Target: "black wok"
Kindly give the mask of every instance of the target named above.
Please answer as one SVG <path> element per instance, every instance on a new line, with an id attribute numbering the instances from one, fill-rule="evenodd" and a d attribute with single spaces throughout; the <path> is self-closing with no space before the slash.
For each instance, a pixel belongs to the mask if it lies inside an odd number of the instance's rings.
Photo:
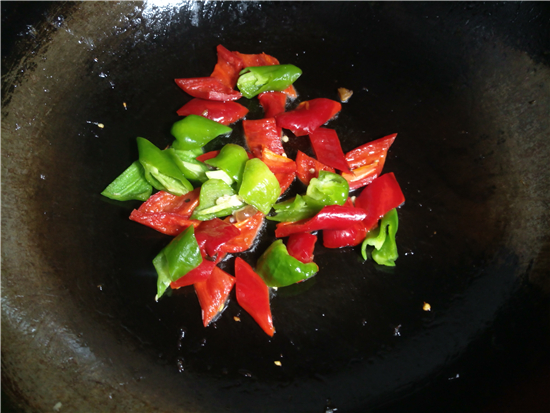
<path id="1" fill-rule="evenodd" d="M 39 4 L 2 2 L 2 406 L 6 411 L 129 412 L 289 412 L 444 411 L 449 412 L 544 411 L 550 402 L 550 304 L 550 168 L 550 10 L 546 3 L 390 3 L 363 2 L 281 3 L 187 2 L 176 4 L 94 2 Z M 247 53 L 265 52 L 304 70 L 296 85 L 300 101 L 318 97 L 337 98 L 337 87 L 351 88 L 355 93 L 331 126 L 337 130 L 344 150 L 397 131 L 384 171 L 395 173 L 407 199 L 400 211 L 397 266 L 390 270 L 362 260 L 357 248 L 315 250 L 320 274 L 300 287 L 280 289 L 271 302 L 277 333 L 270 339 L 233 300 L 215 325 L 202 328 L 199 305 L 192 289 L 183 289 L 155 304 L 155 275 L 151 260 L 170 238 L 126 219 L 137 203 L 112 203 L 98 194 L 137 156 L 135 137 L 144 136 L 161 146 L 171 143 L 170 125 L 178 119 L 175 111 L 190 99 L 172 82 L 175 77 L 208 76 L 216 62 L 215 45 Z M 243 255 L 251 264 L 274 238 L 269 225 L 257 250 Z M 311 149 L 298 138 L 287 143 L 288 152 Z M 256 101 L 244 99 L 252 118 L 263 116 Z M 229 141 L 243 142 L 238 126 Z M 424 301 L 430 303 L 432 311 L 422 311 Z M 291 190 L 304 191 L 297 182 Z"/>

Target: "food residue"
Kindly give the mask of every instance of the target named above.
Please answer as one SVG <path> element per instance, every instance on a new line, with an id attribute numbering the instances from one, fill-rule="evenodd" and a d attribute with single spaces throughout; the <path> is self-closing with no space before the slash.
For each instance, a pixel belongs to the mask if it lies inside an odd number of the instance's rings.
<path id="1" fill-rule="evenodd" d="M 340 87 L 342 88 L 338 88 L 338 91 L 341 102 L 345 103 L 346 102 L 348 101 L 353 94 L 353 91 L 345 88 Z"/>

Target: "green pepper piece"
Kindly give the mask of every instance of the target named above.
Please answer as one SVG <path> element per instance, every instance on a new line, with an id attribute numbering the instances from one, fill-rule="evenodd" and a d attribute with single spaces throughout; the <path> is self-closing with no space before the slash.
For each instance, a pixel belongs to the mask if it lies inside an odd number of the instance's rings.
<path id="1" fill-rule="evenodd" d="M 347 199 L 349 192 L 349 185 L 346 179 L 339 175 L 338 174 L 326 171 L 319 171 L 319 178 L 312 178 L 307 188 L 306 195 L 310 198 L 309 203 L 312 205 L 322 206 L 335 205 L 344 205 Z M 308 200 L 306 197 L 306 203 Z"/>
<path id="2" fill-rule="evenodd" d="M 273 205 L 280 195 L 281 189 L 277 179 L 264 162 L 257 158 L 253 158 L 246 162 L 239 194 L 245 202 L 255 207 L 267 216 Z"/>
<path id="3" fill-rule="evenodd" d="M 276 204 L 272 207 L 278 212 L 275 216 L 268 216 L 267 219 L 282 222 L 293 222 L 310 218 L 317 214 L 324 206 L 333 205 L 342 205 L 346 202 L 349 190 L 349 185 L 345 179 L 337 174 L 325 171 L 320 171 L 319 178 L 313 178 L 308 186 L 306 194 L 302 196 L 298 195 L 293 199 Z"/>
<path id="4" fill-rule="evenodd" d="M 196 156 L 200 155 L 203 153 L 202 149 L 196 149 L 187 151 L 171 148 L 166 151 L 172 152 L 176 164 L 188 180 L 195 181 L 202 183 L 209 179 L 208 178 L 205 173 L 210 170 L 203 162 L 196 160 Z"/>
<path id="5" fill-rule="evenodd" d="M 180 170 L 176 164 L 175 155 L 170 152 L 160 150 L 156 146 L 146 139 L 138 137 L 137 140 L 139 155 L 139 160 L 144 168 L 146 180 L 156 189 L 166 191 L 177 196 L 183 195 L 194 189 L 192 185 Z"/>
<path id="6" fill-rule="evenodd" d="M 215 121 L 196 115 L 188 115 L 185 118 L 174 123 L 171 130 L 171 134 L 177 139 L 177 143 L 172 144 L 175 149 L 185 150 L 201 148 L 209 142 L 218 136 L 231 133 L 232 129 Z"/>
<path id="7" fill-rule="evenodd" d="M 277 213 L 275 216 L 266 216 L 267 219 L 280 222 L 293 222 L 305 219 L 309 219 L 318 213 L 322 207 L 318 208 L 305 200 L 306 196 L 295 195 L 296 197 L 280 203 L 274 204 L 273 207 Z"/>
<path id="8" fill-rule="evenodd" d="M 245 165 L 249 158 L 244 148 L 238 145 L 232 144 L 226 144 L 220 151 L 220 153 L 215 157 L 205 161 L 206 164 L 222 170 L 228 174 L 237 184 L 238 189 L 242 181 Z"/>
<path id="9" fill-rule="evenodd" d="M 231 214 L 236 210 L 243 207 L 245 205 L 243 201 L 227 183 L 219 179 L 210 179 L 204 183 L 201 187 L 199 198 L 199 204 L 195 209 L 190 219 L 206 221 L 216 217 L 223 217 Z"/>
<path id="10" fill-rule="evenodd" d="M 262 278 L 267 285 L 271 287 L 285 287 L 308 279 L 312 277 L 318 272 L 319 268 L 316 263 L 303 263 L 297 259 L 289 255 L 287 249 L 282 240 L 279 239 L 270 245 L 266 251 L 262 255 L 257 262 L 256 271 Z"/>
<path id="11" fill-rule="evenodd" d="M 153 263 L 158 275 L 157 284 L 157 292 L 156 301 L 162 296 L 172 281 L 175 281 L 197 267 L 202 263 L 202 258 L 198 244 L 194 234 L 194 228 L 192 225 L 176 237 L 154 258 Z"/>
<path id="12" fill-rule="evenodd" d="M 240 72 L 240 76 L 237 82 L 237 86 L 243 96 L 249 99 L 263 92 L 270 91 L 282 91 L 291 85 L 299 78 L 302 73 L 301 69 L 293 65 L 288 64 L 286 65 L 279 65 L 261 66 L 247 67 Z"/>
<path id="13" fill-rule="evenodd" d="M 362 244 L 361 250 L 363 258 L 367 260 L 366 249 L 368 244 L 375 247 L 372 253 L 372 257 L 377 264 L 388 266 L 395 266 L 395 261 L 398 257 L 397 247 L 395 239 L 395 236 L 398 229 L 398 217 L 397 210 L 394 208 L 384 215 L 379 226 L 369 232 Z"/>
<path id="14" fill-rule="evenodd" d="M 105 188 L 105 190 L 100 194 L 111 199 L 121 201 L 133 200 L 146 201 L 152 193 L 152 187 L 145 178 L 144 168 L 139 161 L 134 161 L 127 169 Z"/>

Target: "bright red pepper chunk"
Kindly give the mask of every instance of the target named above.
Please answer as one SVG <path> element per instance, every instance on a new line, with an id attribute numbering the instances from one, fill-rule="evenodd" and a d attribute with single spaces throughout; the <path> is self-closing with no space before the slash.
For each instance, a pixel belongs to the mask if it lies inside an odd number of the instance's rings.
<path id="1" fill-rule="evenodd" d="M 231 101 L 236 100 L 242 97 L 242 94 L 225 85 L 218 79 L 211 77 L 199 77 L 197 78 L 183 78 L 175 79 L 176 84 L 183 90 L 190 95 L 197 98 L 219 101 Z"/>
<path id="2" fill-rule="evenodd" d="M 348 152 L 345 156 L 347 163 L 352 170 L 349 172 L 342 172 L 341 174 L 348 182 L 350 191 L 368 185 L 375 179 L 381 175 L 387 155 L 388 150 L 396 138 L 397 134 L 392 134 L 365 144 Z"/>
<path id="3" fill-rule="evenodd" d="M 306 232 L 310 232 L 319 230 L 334 229 L 345 229 L 354 223 L 363 221 L 367 216 L 367 212 L 360 208 L 335 205 L 324 206 L 321 211 L 312 218 L 308 220 L 304 220 L 291 223 L 282 222 L 277 225 L 275 233 L 277 238 L 285 237 L 295 233 Z"/>
<path id="4" fill-rule="evenodd" d="M 305 185 L 309 185 L 310 180 L 313 178 L 318 178 L 320 170 L 322 170 L 335 173 L 334 169 L 328 166 L 323 164 L 315 159 L 308 156 L 302 152 L 298 151 L 296 159 L 296 169 L 297 175 L 301 182 L 305 184 Z"/>
<path id="5" fill-rule="evenodd" d="M 241 58 L 244 64 L 244 68 L 252 66 L 278 65 L 279 63 L 278 59 L 265 53 L 255 54 L 245 54 L 237 52 L 232 52 L 240 58 Z"/>
<path id="6" fill-rule="evenodd" d="M 264 214 L 259 211 L 256 214 L 242 221 L 232 224 L 235 226 L 241 231 L 240 235 L 225 243 L 220 249 L 221 252 L 232 253 L 242 252 L 251 248 L 258 234 L 264 220 Z M 234 217 L 228 217 L 223 220 L 229 222 Z"/>
<path id="7" fill-rule="evenodd" d="M 295 161 L 285 156 L 277 154 L 265 146 L 262 151 L 260 159 L 265 163 L 274 174 L 279 173 L 284 173 L 291 174 L 296 171 L 296 165 Z"/>
<path id="8" fill-rule="evenodd" d="M 323 245 L 328 248 L 339 248 L 351 246 L 355 246 L 361 243 L 367 235 L 367 231 L 364 222 L 357 222 L 350 225 L 348 228 L 339 230 L 323 230 Z M 344 205 L 344 206 L 353 207 L 353 203 L 349 197 Z"/>
<path id="9" fill-rule="evenodd" d="M 267 148 L 265 146 L 262 151 L 262 160 L 274 174 L 278 181 L 281 188 L 281 194 L 283 194 L 293 182 L 296 175 L 296 163 L 291 159 L 284 156 L 278 155 Z"/>
<path id="10" fill-rule="evenodd" d="M 355 203 L 356 207 L 363 209 L 367 212 L 367 217 L 363 222 L 368 232 L 375 227 L 379 220 L 390 210 L 399 206 L 406 200 L 393 173 L 387 173 L 373 180 L 361 193 L 357 198 Z"/>
<path id="11" fill-rule="evenodd" d="M 218 218 L 216 218 L 203 222 L 195 229 L 195 236 L 200 248 L 204 250 L 210 257 L 214 257 L 218 252 L 221 246 L 238 236 L 241 232 L 240 229 L 229 223 L 225 222 Z"/>
<path id="12" fill-rule="evenodd" d="M 176 289 L 194 284 L 200 282 L 207 280 L 210 275 L 215 267 L 216 263 L 213 261 L 208 260 L 203 258 L 203 259 L 200 265 L 194 269 L 190 271 L 182 277 L 175 281 L 171 282 L 170 286 L 172 289 Z"/>
<path id="13" fill-rule="evenodd" d="M 255 157 L 260 158 L 263 148 L 265 147 L 277 154 L 282 155 L 284 151 L 281 140 L 281 129 L 277 127 L 274 117 L 265 119 L 253 120 L 245 120 L 242 122 L 245 137 L 248 147 Z"/>
<path id="14" fill-rule="evenodd" d="M 201 221 L 191 220 L 189 218 L 199 202 L 199 197 L 200 187 L 196 189 L 182 196 L 176 196 L 164 191 L 160 191 L 153 195 L 136 210 L 133 210 L 129 218 L 134 221 L 148 226 L 162 233 L 173 236 L 177 235 L 192 225 L 196 228 Z"/>
<path id="15" fill-rule="evenodd" d="M 334 117 L 341 109 L 341 103 L 325 98 L 318 98 L 313 100 L 301 102 L 295 110 L 282 113 L 275 117 L 278 126 L 282 128 L 291 130 L 297 136 L 301 136 L 310 134 Z"/>
<path id="16" fill-rule="evenodd" d="M 291 234 L 288 239 L 287 244 L 287 250 L 289 254 L 300 261 L 304 263 L 308 263 L 313 262 L 313 254 L 315 246 L 317 240 L 317 236 L 307 232 Z"/>
<path id="17" fill-rule="evenodd" d="M 240 71 L 244 68 L 244 62 L 239 56 L 225 48 L 224 46 L 218 44 L 217 49 L 218 60 L 211 77 L 219 79 L 223 84 L 230 88 L 234 88 L 238 79 Z"/>
<path id="18" fill-rule="evenodd" d="M 164 234 L 172 236 L 177 236 L 191 225 L 196 228 L 199 225 L 201 221 L 191 220 L 185 218 L 180 215 L 172 213 L 143 213 L 138 210 L 133 210 L 129 218 L 131 220 L 150 227 Z"/>
<path id="19" fill-rule="evenodd" d="M 340 141 L 335 130 L 326 128 L 319 128 L 309 135 L 312 146 L 318 161 L 330 167 L 332 167 L 341 171 L 349 172 L 349 168 L 342 149 L 341 146 Z"/>
<path id="20" fill-rule="evenodd" d="M 279 114 L 284 112 L 286 107 L 286 103 L 287 95 L 282 92 L 273 91 L 271 92 L 265 92 L 258 95 L 259 102 L 264 110 L 264 118 L 272 118 Z"/>
<path id="21" fill-rule="evenodd" d="M 222 124 L 224 125 L 228 125 L 237 121 L 245 117 L 248 112 L 247 108 L 236 102 L 226 101 L 228 102 L 208 100 L 198 98 L 194 98 L 179 109 L 176 113 L 180 116 L 187 116 L 192 114 L 204 117 Z"/>
<path id="22" fill-rule="evenodd" d="M 395 133 L 365 144 L 358 147 L 346 153 L 345 157 L 349 167 L 353 170 L 372 163 L 379 160 L 379 167 L 381 171 L 385 161 L 388 149 L 392 145 L 398 135 Z"/>
<path id="23" fill-rule="evenodd" d="M 199 203 L 200 188 L 196 188 L 192 191 L 182 196 L 176 196 L 164 191 L 160 191 L 147 198 L 149 199 L 139 207 L 139 211 L 145 213 L 158 213 L 162 212 L 171 213 L 175 213 L 185 217 L 190 217 L 193 211 Z"/>
<path id="24" fill-rule="evenodd" d="M 342 172 L 341 176 L 348 181 L 349 189 L 351 191 L 360 188 L 369 184 L 376 178 L 378 177 L 380 172 L 382 168 L 379 167 L 380 163 L 378 160 L 371 164 L 360 167 L 349 172 Z"/>
<path id="25" fill-rule="evenodd" d="M 238 256 L 235 261 L 236 291 L 236 297 L 239 304 L 258 324 L 269 336 L 273 336 L 275 329 L 274 329 L 270 305 L 269 289 L 260 276 L 254 272 L 250 265 Z"/>
<path id="26" fill-rule="evenodd" d="M 224 308 L 230 293 L 236 281 L 235 278 L 219 268 L 215 266 L 210 275 L 205 281 L 196 282 L 194 286 L 202 311 L 203 325 L 206 327 L 220 315 Z"/>

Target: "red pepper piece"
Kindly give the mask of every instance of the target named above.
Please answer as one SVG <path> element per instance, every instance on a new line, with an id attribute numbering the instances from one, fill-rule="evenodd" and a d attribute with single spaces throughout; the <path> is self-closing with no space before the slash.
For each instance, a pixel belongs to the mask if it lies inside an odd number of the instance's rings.
<path id="1" fill-rule="evenodd" d="M 361 193 L 357 198 L 355 203 L 356 207 L 363 209 L 367 212 L 367 217 L 363 222 L 368 232 L 375 227 L 379 220 L 390 210 L 399 206 L 406 200 L 393 173 L 387 173 L 373 180 Z"/>
<path id="2" fill-rule="evenodd" d="M 225 85 L 218 79 L 211 77 L 199 77 L 197 78 L 183 78 L 175 79 L 176 84 L 183 90 L 190 95 L 197 98 L 219 101 L 231 101 L 236 100 L 242 97 L 242 94 Z"/>
<path id="3" fill-rule="evenodd" d="M 277 238 L 285 237 L 294 233 L 307 232 L 330 229 L 345 229 L 354 223 L 363 221 L 367 216 L 367 212 L 360 208 L 335 205 L 324 206 L 321 211 L 312 218 L 308 220 L 303 220 L 292 223 L 281 222 L 277 225 L 275 233 Z"/>
<path id="4" fill-rule="evenodd" d="M 303 102 L 295 109 L 291 111 L 282 113 L 275 117 L 278 126 L 292 131 L 297 136 L 301 136 L 310 134 L 335 116 L 341 109 L 341 104 L 336 101 L 324 98 L 319 98 Z"/>
<path id="5" fill-rule="evenodd" d="M 229 241 L 220 248 L 220 252 L 233 253 L 242 252 L 251 248 L 264 220 L 264 214 L 258 211 L 256 214 L 243 221 L 238 222 L 233 224 L 241 231 L 240 235 Z M 228 217 L 223 220 L 228 223 L 232 217 Z"/>
<path id="6" fill-rule="evenodd" d="M 239 304 L 258 324 L 269 336 L 273 336 L 275 331 L 272 318 L 269 299 L 269 289 L 260 276 L 253 271 L 249 264 L 237 256 L 235 263 L 236 289 L 236 297 Z"/>
<path id="7" fill-rule="evenodd" d="M 362 222 L 352 224 L 349 228 L 341 230 L 327 230 L 323 231 L 323 245 L 327 248 L 339 248 L 359 245 L 365 238 L 367 234 L 366 225 Z"/>
<path id="8" fill-rule="evenodd" d="M 285 90 L 281 91 L 286 94 L 289 98 L 294 99 L 297 97 L 297 93 L 295 88 L 294 85 L 290 85 Z"/>
<path id="9" fill-rule="evenodd" d="M 186 229 L 192 224 L 195 228 L 200 224 L 201 221 L 187 219 L 178 214 L 170 213 L 145 213 L 134 209 L 129 216 L 130 220 L 137 222 L 150 227 L 164 234 L 172 236 L 176 236 Z"/>
<path id="10" fill-rule="evenodd" d="M 309 185 L 310 180 L 313 178 L 318 178 L 319 174 L 321 170 L 332 172 L 334 173 L 336 171 L 334 169 L 328 166 L 323 164 L 315 159 L 308 156 L 302 152 L 298 151 L 296 159 L 296 169 L 297 175 L 301 182 L 305 184 L 305 185 Z"/>
<path id="11" fill-rule="evenodd" d="M 258 95 L 259 102 L 264 110 L 264 118 L 272 118 L 277 115 L 285 111 L 287 95 L 282 92 L 273 91 L 271 92 L 264 92 Z"/>
<path id="12" fill-rule="evenodd" d="M 209 159 L 211 159 L 217 156 L 220 152 L 219 150 L 214 150 L 216 151 L 211 151 L 203 154 L 196 157 L 197 160 L 203 162 Z"/>
<path id="13" fill-rule="evenodd" d="M 292 184 L 296 175 L 295 173 L 288 174 L 284 173 L 276 173 L 274 174 L 278 182 L 281 189 L 281 195 L 285 193 L 285 192 Z"/>
<path id="14" fill-rule="evenodd" d="M 328 166 L 332 167 L 341 171 L 350 172 L 349 167 L 345 158 L 339 139 L 335 130 L 326 128 L 319 128 L 309 135 L 312 146 L 318 161 Z"/>
<path id="15" fill-rule="evenodd" d="M 277 154 L 265 146 L 262 151 L 260 159 L 265 163 L 274 174 L 279 173 L 286 173 L 291 174 L 296 171 L 296 163 L 291 159 L 285 156 Z"/>
<path id="16" fill-rule="evenodd" d="M 148 226 L 162 233 L 173 236 L 177 235 L 192 225 L 196 228 L 201 222 L 194 220 L 189 220 L 189 218 L 199 202 L 199 197 L 200 187 L 182 196 L 176 196 L 164 191 L 160 191 L 153 195 L 136 210 L 133 210 L 129 218 L 134 221 Z"/>
<path id="17" fill-rule="evenodd" d="M 262 148 L 266 147 L 276 154 L 282 155 L 284 151 L 281 140 L 281 129 L 277 127 L 274 117 L 265 119 L 255 120 L 244 120 L 242 123 L 246 141 L 249 148 L 255 157 L 261 157 Z"/>
<path id="18" fill-rule="evenodd" d="M 176 289 L 194 284 L 198 282 L 206 281 L 212 272 L 216 265 L 216 262 L 205 259 L 204 258 L 200 265 L 194 269 L 190 271 L 182 277 L 177 280 L 170 283 L 170 287 L 173 289 Z"/>
<path id="19" fill-rule="evenodd" d="M 208 221 L 204 221 L 195 229 L 195 236 L 201 250 L 204 249 L 208 256 L 213 257 L 216 255 L 222 245 L 226 243 L 230 240 L 240 235 L 241 231 L 233 225 L 218 218 L 215 218 Z"/>
<path id="20" fill-rule="evenodd" d="M 204 117 L 220 123 L 224 125 L 228 125 L 237 121 L 245 117 L 248 112 L 247 108 L 236 102 L 227 102 L 208 100 L 198 98 L 194 98 L 179 109 L 176 113 L 180 116 L 187 116 L 192 114 Z"/>
<path id="21" fill-rule="evenodd" d="M 218 60 L 211 77 L 219 79 L 223 84 L 232 89 L 235 87 L 240 72 L 244 66 L 243 60 L 238 56 L 221 45 L 217 45 L 217 52 Z"/>
<path id="22" fill-rule="evenodd" d="M 289 254 L 300 261 L 304 263 L 309 263 L 313 261 L 313 255 L 315 244 L 317 240 L 317 236 L 306 232 L 291 234 L 287 242 L 287 250 Z"/>
<path id="23" fill-rule="evenodd" d="M 369 184 L 381 174 L 387 155 L 388 150 L 396 138 L 397 134 L 392 134 L 365 144 L 349 152 L 345 155 L 347 163 L 352 170 L 351 172 L 342 172 L 342 176 L 348 181 L 350 190 L 354 190 Z"/>
<path id="24" fill-rule="evenodd" d="M 278 155 L 267 148 L 263 147 L 261 159 L 274 174 L 278 181 L 281 188 L 281 194 L 283 194 L 293 182 L 296 175 L 296 163 L 291 159 L 284 156 Z"/>
<path id="25" fill-rule="evenodd" d="M 237 52 L 232 52 L 237 56 L 242 59 L 244 64 L 244 68 L 252 66 L 279 65 L 279 61 L 274 57 L 264 53 L 258 54 L 245 54 Z"/>
<path id="26" fill-rule="evenodd" d="M 338 248 L 350 246 L 355 246 L 361 243 L 366 236 L 367 232 L 364 222 L 357 222 L 350 225 L 348 228 L 339 230 L 323 230 L 323 245 L 328 248 Z M 344 206 L 353 207 L 353 203 L 349 197 L 344 205 Z"/>
<path id="27" fill-rule="evenodd" d="M 374 163 L 375 161 L 379 161 L 379 167 L 381 171 L 386 159 L 387 152 L 397 136 L 397 134 L 395 133 L 365 144 L 354 149 L 344 155 L 349 166 L 353 170 L 360 167 Z"/>
<path id="28" fill-rule="evenodd" d="M 371 164 L 360 167 L 349 172 L 342 172 L 340 175 L 348 181 L 349 189 L 351 191 L 367 185 L 371 183 L 374 179 L 378 177 L 381 170 L 380 166 L 380 161 L 377 160 Z"/>
<path id="29" fill-rule="evenodd" d="M 139 207 L 139 211 L 145 213 L 155 213 L 166 212 L 178 214 L 185 217 L 190 217 L 193 211 L 199 203 L 200 188 L 197 188 L 184 195 L 180 196 L 176 196 L 164 191 L 160 191 L 154 194 L 145 202 Z"/>
<path id="30" fill-rule="evenodd" d="M 205 281 L 195 282 L 194 287 L 201 307 L 202 313 L 203 325 L 206 327 L 219 316 L 224 309 L 230 293 L 236 280 L 229 274 L 217 267 L 214 267 L 209 277 Z"/>

